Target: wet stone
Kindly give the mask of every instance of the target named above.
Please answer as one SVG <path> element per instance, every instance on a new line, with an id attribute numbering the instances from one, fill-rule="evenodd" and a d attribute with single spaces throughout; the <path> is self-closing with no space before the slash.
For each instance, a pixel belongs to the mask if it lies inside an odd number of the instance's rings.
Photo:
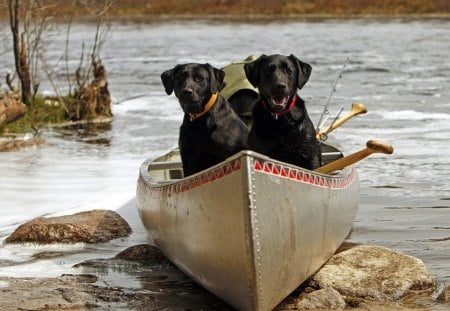
<path id="1" fill-rule="evenodd" d="M 141 244 L 132 246 L 117 254 L 114 258 L 116 259 L 120 259 L 132 261 L 144 261 L 151 262 L 157 264 L 168 263 L 169 261 L 163 254 L 159 249 L 154 246 L 146 244 Z"/>
<path id="2" fill-rule="evenodd" d="M 417 258 L 403 254 L 394 251 L 383 247 L 366 245 L 361 245 L 344 251 L 333 256 L 311 279 L 311 286 L 318 288 L 324 288 L 331 287 L 337 290 L 341 295 L 361 298 L 373 300 L 395 300 L 423 291 L 427 291 L 431 294 L 434 284 L 433 278 L 422 261 Z"/>
<path id="3" fill-rule="evenodd" d="M 45 144 L 46 143 L 44 139 L 40 137 L 31 137 L 33 138 L 25 139 L 0 139 L 0 152 L 4 152 L 15 151 L 28 147 L 34 147 Z"/>
<path id="4" fill-rule="evenodd" d="M 450 302 L 450 285 L 447 286 L 447 287 L 443 289 L 441 293 L 438 295 L 437 300 L 440 302 L 445 303 Z"/>
<path id="5" fill-rule="evenodd" d="M 82 268 L 86 271 L 90 271 L 96 273 L 108 274 L 112 271 L 119 272 L 123 272 L 131 270 L 136 271 L 153 267 L 154 268 L 159 267 L 157 268 L 173 266 L 172 264 L 162 253 L 159 249 L 154 246 L 146 244 L 138 244 L 130 247 L 122 251 L 112 258 L 102 259 L 93 259 L 84 261 L 73 265 L 73 268 Z"/>
<path id="6" fill-rule="evenodd" d="M 71 283 L 93 283 L 97 282 L 98 278 L 96 275 L 90 274 L 62 274 L 60 279 Z"/>
<path id="7" fill-rule="evenodd" d="M 21 225 L 5 240 L 6 243 L 29 242 L 33 242 L 41 244 L 56 243 L 75 243 L 79 242 L 92 243 L 97 243 L 106 242 L 118 238 L 128 236 L 131 232 L 131 228 L 127 222 L 116 212 L 108 210 L 92 210 L 71 215 L 58 217 L 39 217 Z"/>
<path id="8" fill-rule="evenodd" d="M 315 291 L 310 293 L 299 296 L 299 301 L 297 302 L 296 307 L 299 310 L 344 310 L 346 306 L 346 303 L 341 295 L 337 291 L 332 288 L 327 288 Z"/>

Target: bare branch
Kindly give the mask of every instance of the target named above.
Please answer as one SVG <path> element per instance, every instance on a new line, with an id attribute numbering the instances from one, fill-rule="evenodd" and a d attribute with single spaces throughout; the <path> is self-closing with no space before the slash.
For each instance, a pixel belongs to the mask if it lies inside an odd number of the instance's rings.
<path id="1" fill-rule="evenodd" d="M 10 89 L 11 91 L 16 92 L 18 91 L 16 87 L 13 86 L 13 80 L 15 79 L 15 75 L 10 73 L 9 71 L 6 75 L 6 83 Z"/>

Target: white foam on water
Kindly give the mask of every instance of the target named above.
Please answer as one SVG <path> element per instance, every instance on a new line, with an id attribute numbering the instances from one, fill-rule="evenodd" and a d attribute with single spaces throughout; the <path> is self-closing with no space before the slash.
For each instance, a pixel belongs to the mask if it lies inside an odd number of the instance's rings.
<path id="1" fill-rule="evenodd" d="M 450 114 L 443 113 L 427 112 L 422 112 L 414 110 L 395 110 L 393 111 L 380 111 L 370 112 L 373 114 L 380 115 L 383 119 L 387 120 L 410 121 L 420 121 L 435 120 L 450 121 Z"/>
<path id="2" fill-rule="evenodd" d="M 159 151 L 157 146 L 135 153 L 130 152 L 126 145 L 131 142 L 135 144 L 133 135 L 126 132 L 115 133 L 114 121 L 111 136 L 121 136 L 117 140 L 111 139 L 111 146 L 107 147 L 92 145 L 61 139 L 52 131 L 43 134 L 48 140 L 48 146 L 24 150 L 17 152 L 0 154 L 0 171 L 8 173 L 0 179 L 0 196 L 2 200 L 0 211 L 0 233 L 7 234 L 12 226 L 42 215 L 50 216 L 67 214 L 92 209 L 110 209 L 114 210 L 122 206 L 135 196 L 136 185 L 139 167 L 146 157 L 155 157 Z M 119 123 L 121 117 L 134 111 L 143 109 L 148 103 L 147 97 L 130 100 L 114 107 L 114 113 Z M 159 142 L 154 136 L 145 139 L 146 143 L 154 144 Z M 175 133 L 165 139 L 171 138 L 175 137 Z M 138 136 L 138 142 L 145 138 Z M 168 111 L 175 109 L 169 106 Z M 161 112 L 165 109 L 159 108 Z"/>

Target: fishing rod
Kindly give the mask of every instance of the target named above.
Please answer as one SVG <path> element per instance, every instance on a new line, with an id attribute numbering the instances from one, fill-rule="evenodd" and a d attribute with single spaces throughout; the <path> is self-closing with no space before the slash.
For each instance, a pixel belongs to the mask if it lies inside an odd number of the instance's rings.
<path id="1" fill-rule="evenodd" d="M 345 60 L 343 65 L 341 69 L 338 74 L 337 78 L 335 80 L 331 91 L 327 101 L 324 107 L 324 109 L 321 115 L 316 129 L 317 129 L 318 133 L 322 127 L 327 120 L 329 116 L 330 112 L 329 113 L 328 107 L 331 101 L 331 99 L 333 95 L 336 91 L 336 87 L 338 82 L 341 77 L 342 79 L 342 74 L 345 68 L 347 63 L 349 60 L 348 56 Z"/>

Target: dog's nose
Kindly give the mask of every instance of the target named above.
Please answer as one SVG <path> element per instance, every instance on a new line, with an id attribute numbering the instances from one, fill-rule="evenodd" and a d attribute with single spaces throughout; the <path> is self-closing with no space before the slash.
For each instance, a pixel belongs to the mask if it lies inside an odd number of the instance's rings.
<path id="1" fill-rule="evenodd" d="M 184 96 L 192 96 L 194 92 L 193 91 L 192 89 L 183 89 L 182 94 Z"/>
<path id="2" fill-rule="evenodd" d="M 284 83 L 278 83 L 276 86 L 277 90 L 285 90 L 286 88 L 286 84 Z"/>

